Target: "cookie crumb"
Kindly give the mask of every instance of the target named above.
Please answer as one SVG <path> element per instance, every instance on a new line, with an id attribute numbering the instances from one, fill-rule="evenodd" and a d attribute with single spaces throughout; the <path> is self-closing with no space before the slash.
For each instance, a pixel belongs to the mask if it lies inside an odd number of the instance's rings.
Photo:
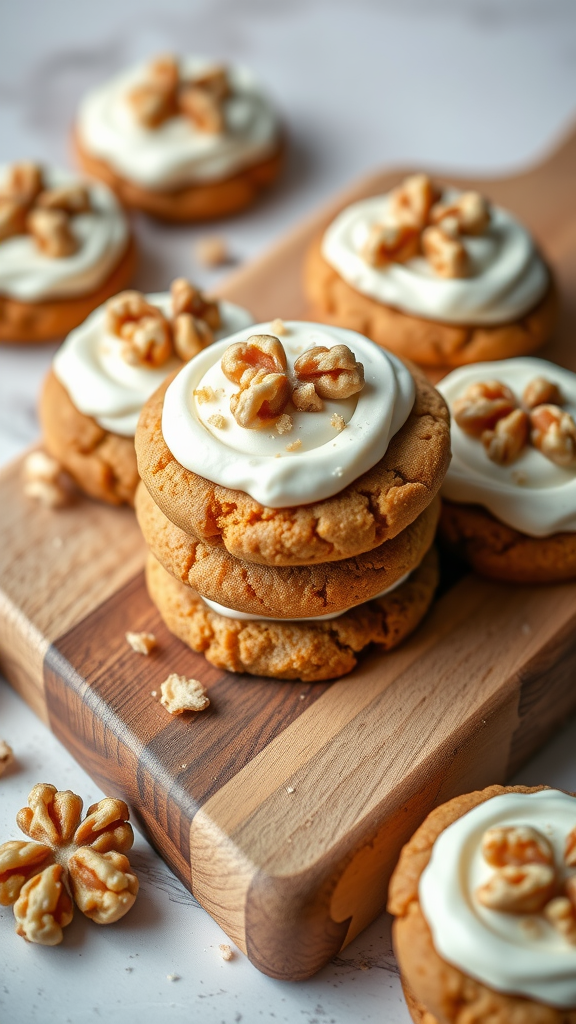
<path id="1" fill-rule="evenodd" d="M 306 698 L 306 694 L 302 693 L 299 696 L 299 700 L 304 700 Z"/>
<path id="2" fill-rule="evenodd" d="M 221 943 L 218 948 L 220 955 L 223 960 L 228 961 L 233 960 L 234 954 L 229 944 Z"/>
<path id="3" fill-rule="evenodd" d="M 173 982 L 180 980 L 180 976 L 175 973 L 171 973 L 173 974 L 168 974 L 166 977 L 168 981 Z"/>
<path id="4" fill-rule="evenodd" d="M 0 740 L 0 776 L 3 775 L 14 761 L 14 754 L 10 745 L 5 740 Z"/>
<path id="5" fill-rule="evenodd" d="M 200 681 L 173 673 L 161 684 L 161 695 L 160 702 L 171 715 L 178 715 L 190 711 L 200 711 L 209 706 L 210 702 L 203 685 Z"/>
<path id="6" fill-rule="evenodd" d="M 216 396 L 214 390 L 209 386 L 204 386 L 204 387 L 196 389 L 193 392 L 194 397 L 196 398 L 199 404 L 207 403 L 215 400 Z"/>
<path id="7" fill-rule="evenodd" d="M 288 414 L 285 413 L 280 416 L 276 422 L 275 426 L 278 434 L 283 434 L 291 431 L 293 426 L 292 419 Z"/>
<path id="8" fill-rule="evenodd" d="M 212 268 L 224 265 L 231 262 L 231 258 L 229 248 L 225 239 L 221 236 L 203 236 L 197 240 L 194 251 L 196 260 L 201 266 L 208 268 Z"/>
<path id="9" fill-rule="evenodd" d="M 527 475 L 523 472 L 518 470 L 513 470 L 511 473 L 511 478 L 514 483 L 519 486 L 524 486 L 528 483 L 528 479 Z"/>
<path id="10" fill-rule="evenodd" d="M 286 792 L 289 794 L 291 794 L 295 792 L 295 787 L 291 786 L 286 786 Z"/>
<path id="11" fill-rule="evenodd" d="M 344 430 L 346 426 L 346 423 L 342 416 L 338 413 L 334 413 L 331 418 L 330 422 L 332 427 L 337 430 L 340 431 Z"/>
<path id="12" fill-rule="evenodd" d="M 154 691 L 151 691 L 151 696 L 155 698 L 159 695 L 158 694 L 156 690 L 152 690 Z"/>
<path id="13" fill-rule="evenodd" d="M 156 646 L 156 638 L 154 634 L 146 632 L 133 632 L 127 631 L 125 636 L 128 643 L 134 652 L 147 656 Z"/>
<path id="14" fill-rule="evenodd" d="M 285 450 L 289 452 L 298 450 L 302 445 L 301 439 L 296 439 L 296 440 L 287 445 Z"/>
<path id="15" fill-rule="evenodd" d="M 281 318 L 277 318 L 271 321 L 270 326 L 271 333 L 281 336 L 287 334 L 288 330 L 284 322 Z"/>
<path id="16" fill-rule="evenodd" d="M 211 425 L 218 429 L 224 429 L 226 425 L 226 420 L 224 416 L 220 414 L 213 414 L 208 418 L 207 422 Z"/>

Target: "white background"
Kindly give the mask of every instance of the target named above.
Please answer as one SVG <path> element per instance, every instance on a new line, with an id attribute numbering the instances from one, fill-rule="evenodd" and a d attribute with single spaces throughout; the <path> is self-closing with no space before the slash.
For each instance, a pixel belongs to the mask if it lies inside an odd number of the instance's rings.
<path id="1" fill-rule="evenodd" d="M 0 162 L 24 157 L 68 163 L 68 140 L 77 100 L 84 90 L 129 61 L 167 50 L 194 51 L 246 63 L 260 75 L 283 113 L 292 143 L 285 178 L 258 208 L 212 229 L 226 237 L 238 261 L 255 256 L 319 203 L 356 176 L 386 164 L 408 163 L 494 174 L 537 160 L 568 128 L 576 107 L 576 5 L 570 0 L 256 0 L 60 0 L 3 0 L 0 39 Z M 384 916 L 312 980 L 295 985 L 262 977 L 238 952 L 232 962 L 222 962 L 216 948 L 226 937 L 174 878 L 140 836 L 133 857 L 143 888 L 129 917 L 108 930 L 76 916 L 59 948 L 32 947 L 13 934 L 12 910 L 0 910 L 0 1024 L 109 1022 L 230 1024 L 259 1022 L 301 1024 L 408 1023 L 390 946 L 388 921 Z M 88 805 L 100 795 L 94 784 L 0 680 L 0 732 L 16 749 L 18 764 L 0 783 L 0 840 L 18 837 L 13 818 L 32 785 L 41 779 L 80 792 Z M 54 346 L 0 351 L 0 461 L 6 461 L 37 437 L 36 396 Z M 135 226 L 142 253 L 138 285 L 151 291 L 166 287 L 174 275 L 188 274 L 206 286 L 218 280 L 224 271 L 208 272 L 194 265 L 193 243 L 207 228 L 162 227 L 138 217 Z M 518 781 L 576 789 L 576 727 L 574 723 L 521 772 Z"/>

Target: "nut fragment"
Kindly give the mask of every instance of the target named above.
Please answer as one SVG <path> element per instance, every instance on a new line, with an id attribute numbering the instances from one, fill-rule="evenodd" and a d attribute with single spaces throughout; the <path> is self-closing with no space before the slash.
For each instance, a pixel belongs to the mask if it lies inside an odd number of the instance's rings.
<path id="1" fill-rule="evenodd" d="M 4 843 L 0 847 L 0 906 L 7 906 L 12 905 L 18 897 L 23 886 L 28 879 L 42 870 L 53 860 L 52 852 L 49 847 L 38 843 L 17 840 Z"/>
<path id="2" fill-rule="evenodd" d="M 457 236 L 453 234 L 451 221 L 447 218 L 438 225 L 426 228 L 422 233 L 421 239 L 422 251 L 435 272 L 441 277 L 450 279 L 465 277 L 469 270 L 468 256 L 464 246 Z"/>
<path id="3" fill-rule="evenodd" d="M 282 336 L 288 334 L 288 329 L 284 321 L 280 318 L 276 318 L 270 322 L 270 329 L 274 335 Z"/>
<path id="4" fill-rule="evenodd" d="M 40 166 L 32 162 L 19 162 L 11 165 L 0 188 L 0 197 L 9 199 L 23 206 L 31 206 L 43 187 L 43 176 Z"/>
<path id="5" fill-rule="evenodd" d="M 125 635 L 127 641 L 133 651 L 147 656 L 156 646 L 156 638 L 154 634 L 147 632 L 134 632 L 128 631 Z"/>
<path id="6" fill-rule="evenodd" d="M 519 866 L 508 864 L 497 870 L 487 882 L 476 890 L 476 897 L 481 904 L 490 909 L 510 913 L 534 913 L 540 911 L 550 899 L 553 893 L 555 884 L 555 872 L 553 867 L 547 864 L 535 863 L 527 863 Z"/>
<path id="7" fill-rule="evenodd" d="M 68 502 L 69 496 L 66 490 L 57 482 L 51 483 L 41 479 L 34 479 L 26 482 L 23 489 L 23 492 L 25 496 L 34 500 L 46 508 L 54 509 L 64 507 Z"/>
<path id="8" fill-rule="evenodd" d="M 286 355 L 281 342 L 277 337 L 270 335 L 252 335 L 244 342 L 238 342 L 231 345 L 226 349 L 221 361 L 221 368 L 226 377 L 233 382 L 245 388 L 260 370 L 268 373 L 285 374 L 287 369 Z"/>
<path id="9" fill-rule="evenodd" d="M 219 944 L 219 951 L 220 955 L 223 960 L 228 961 L 232 960 L 234 955 L 232 950 L 229 944 Z"/>
<path id="10" fill-rule="evenodd" d="M 14 755 L 11 746 L 5 741 L 0 738 L 0 777 L 6 772 L 8 768 L 14 761 Z"/>
<path id="11" fill-rule="evenodd" d="M 543 455 L 556 464 L 564 468 L 571 468 L 576 466 L 576 423 L 570 414 L 554 404 L 543 404 L 538 406 L 530 412 L 531 434 L 531 442 Z"/>
<path id="12" fill-rule="evenodd" d="M 541 404 L 549 404 L 562 405 L 562 398 L 559 386 L 543 377 L 536 377 L 527 384 L 522 396 L 522 400 L 524 407 L 530 410 Z"/>
<path id="13" fill-rule="evenodd" d="M 174 92 L 177 89 L 180 75 L 178 62 L 174 55 L 170 54 L 164 54 L 154 59 L 150 64 L 148 70 L 148 80 L 166 93 Z"/>
<path id="14" fill-rule="evenodd" d="M 224 429 L 226 426 L 226 420 L 224 416 L 220 414 L 214 414 L 207 418 L 209 419 L 206 421 L 213 426 L 218 429 Z"/>
<path id="15" fill-rule="evenodd" d="M 70 791 L 58 791 L 54 785 L 40 783 L 34 786 L 28 797 L 28 806 L 19 811 L 16 819 L 20 830 L 36 841 L 55 847 L 70 843 L 79 824 L 83 803 L 80 797 Z"/>
<path id="16" fill-rule="evenodd" d="M 364 365 L 357 361 L 353 352 L 345 345 L 336 345 L 331 348 L 316 346 L 299 356 L 294 365 L 294 371 L 299 382 L 313 382 L 317 394 L 324 399 L 344 399 L 359 392 L 364 387 Z"/>
<path id="17" fill-rule="evenodd" d="M 128 821 L 129 811 L 126 803 L 118 798 L 106 797 L 89 807 L 85 818 L 78 826 L 74 834 L 73 841 L 78 847 L 88 845 L 101 853 L 106 853 L 110 851 L 125 853 L 131 849 L 134 839 L 132 827 Z"/>
<path id="18" fill-rule="evenodd" d="M 370 265 L 376 267 L 384 266 L 390 262 L 405 262 L 418 254 L 420 247 L 418 230 L 410 224 L 404 223 L 372 224 L 367 238 L 361 250 L 361 257 Z"/>
<path id="19" fill-rule="evenodd" d="M 457 424 L 465 432 L 475 437 L 480 437 L 484 431 L 493 429 L 497 421 L 509 415 L 516 407 L 516 401 L 512 392 L 508 387 L 499 381 L 491 380 L 483 382 L 477 382 L 468 386 L 460 397 L 453 402 L 452 413 Z"/>
<path id="20" fill-rule="evenodd" d="M 160 702 L 170 714 L 177 715 L 190 711 L 201 711 L 208 707 L 210 702 L 203 685 L 200 681 L 173 673 L 161 684 L 161 695 Z"/>
<path id="21" fill-rule="evenodd" d="M 544 908 L 544 914 L 547 919 L 564 939 L 571 944 L 576 945 L 576 910 L 569 898 L 565 896 L 560 896 L 551 900 Z"/>
<path id="22" fill-rule="evenodd" d="M 278 419 L 275 424 L 275 428 L 277 432 L 281 435 L 291 431 L 293 427 L 293 423 L 291 417 L 287 414 L 283 413 Z"/>
<path id="23" fill-rule="evenodd" d="M 550 865 L 554 864 L 554 854 L 550 843 L 546 837 L 536 829 L 528 826 L 508 826 L 500 827 L 496 826 L 487 830 L 483 836 L 482 845 L 482 853 L 485 860 L 491 865 L 499 868 L 507 865 L 520 866 L 530 863 L 536 863 Z"/>
<path id="24" fill-rule="evenodd" d="M 46 190 L 40 193 L 36 200 L 37 207 L 59 210 L 69 214 L 74 215 L 90 211 L 91 207 L 90 198 L 87 187 L 79 183 L 70 184 Z"/>
<path id="25" fill-rule="evenodd" d="M 569 834 L 566 839 L 564 853 L 564 858 L 565 862 L 568 867 L 576 867 L 576 826 Z"/>
<path id="26" fill-rule="evenodd" d="M 131 89 L 126 98 L 136 120 L 144 127 L 150 129 L 157 128 L 174 114 L 175 110 L 173 97 L 152 83 L 144 82 Z"/>
<path id="27" fill-rule="evenodd" d="M 292 402 L 297 409 L 302 411 L 313 412 L 320 411 L 324 408 L 322 400 L 317 393 L 315 386 L 313 382 L 299 384 L 293 389 L 292 396 Z"/>
<path id="28" fill-rule="evenodd" d="M 26 223 L 27 211 L 26 207 L 10 199 L 4 199 L 0 197 L 0 242 L 11 237 L 25 233 L 26 229 Z"/>
<path id="29" fill-rule="evenodd" d="M 438 224 L 447 217 L 455 217 L 460 233 L 467 235 L 482 235 L 490 222 L 490 210 L 488 202 L 480 193 L 473 191 L 461 193 L 454 201 L 445 203 L 440 202 L 435 204 L 430 211 L 430 221 L 434 224 Z"/>
<path id="30" fill-rule="evenodd" d="M 346 426 L 346 422 L 340 414 L 334 413 L 331 418 L 330 422 L 332 427 L 340 431 L 344 430 Z"/>
<path id="31" fill-rule="evenodd" d="M 242 390 L 230 398 L 230 409 L 236 421 L 239 425 L 249 429 L 259 429 L 269 425 L 282 414 L 290 398 L 291 390 L 290 383 L 285 373 L 268 372 L 264 369 L 254 371 L 250 369 L 243 372 L 241 383 Z"/>
<path id="32" fill-rule="evenodd" d="M 170 324 L 157 307 L 150 304 L 139 291 L 126 291 L 120 293 L 108 301 L 106 308 L 106 330 L 125 341 L 122 351 L 123 358 L 132 365 L 159 366 L 166 362 L 172 353 L 172 344 Z"/>
<path id="33" fill-rule="evenodd" d="M 184 312 L 176 316 L 173 322 L 173 332 L 174 348 L 177 356 L 186 363 L 214 341 L 214 335 L 212 330 L 206 322 L 190 313 Z"/>
<path id="34" fill-rule="evenodd" d="M 195 76 L 193 80 L 195 86 L 208 91 L 212 93 L 217 100 L 221 101 L 231 96 L 232 90 L 226 67 L 221 65 L 217 65 Z"/>
<path id="35" fill-rule="evenodd" d="M 195 287 L 185 278 L 178 278 L 171 283 L 171 293 L 173 313 L 175 317 L 184 312 L 191 313 L 196 317 L 205 321 L 214 332 L 221 327 L 221 317 L 218 302 L 214 300 L 209 300 L 199 289 Z"/>
<path id="36" fill-rule="evenodd" d="M 510 465 L 519 457 L 526 445 L 529 433 L 529 419 L 527 414 L 520 409 L 516 409 L 498 421 L 495 425 L 494 430 L 487 430 L 482 433 L 481 438 L 482 443 L 490 460 L 500 465 Z"/>
<path id="37" fill-rule="evenodd" d="M 390 198 L 390 215 L 399 223 L 411 225 L 417 229 L 422 229 L 427 222 L 430 210 L 439 195 L 439 191 L 426 174 L 415 174 L 406 178 L 401 185 L 392 191 Z"/>
<path id="38" fill-rule="evenodd" d="M 290 452 L 296 451 L 302 447 L 302 443 L 301 439 L 297 439 L 285 446 L 285 451 Z"/>
<path id="39" fill-rule="evenodd" d="M 28 229 L 33 236 L 40 251 L 49 258 L 64 258 L 76 252 L 79 247 L 79 242 L 72 232 L 68 216 L 63 210 L 35 208 L 28 214 L 26 224 Z"/>
<path id="40" fill-rule="evenodd" d="M 57 480 L 62 470 L 61 464 L 55 459 L 42 450 L 37 450 L 29 454 L 25 459 L 23 465 L 23 475 L 25 480 L 44 480 L 48 482 L 53 482 Z"/>
<path id="41" fill-rule="evenodd" d="M 203 404 L 214 401 L 216 398 L 216 392 L 209 386 L 204 386 L 204 387 L 193 390 L 193 394 L 199 404 Z"/>
<path id="42" fill-rule="evenodd" d="M 179 92 L 179 107 L 182 112 L 194 125 L 198 131 L 213 134 L 219 134 L 223 132 L 225 125 L 224 113 L 219 99 L 212 91 L 191 83 L 182 86 Z"/>
<path id="43" fill-rule="evenodd" d="M 68 867 L 73 895 L 79 909 L 89 918 L 99 924 L 110 924 L 122 918 L 134 904 L 139 886 L 137 878 L 131 871 L 128 859 L 122 854 L 113 850 L 102 853 L 92 847 L 87 846 L 78 848 L 69 858 Z"/>
<path id="44" fill-rule="evenodd" d="M 24 884 L 18 898 L 14 904 L 14 914 L 17 924 L 16 932 L 28 941 L 44 945 L 56 945 L 62 941 L 64 928 L 71 922 L 73 915 L 73 906 L 72 901 L 65 887 L 63 878 L 64 868 L 59 864 L 52 864 Z"/>

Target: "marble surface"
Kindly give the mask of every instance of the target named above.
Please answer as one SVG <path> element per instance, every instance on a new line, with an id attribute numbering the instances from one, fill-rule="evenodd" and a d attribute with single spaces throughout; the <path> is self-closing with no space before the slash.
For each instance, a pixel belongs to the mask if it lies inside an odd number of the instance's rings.
<path id="1" fill-rule="evenodd" d="M 143 252 L 137 285 L 145 289 L 163 289 L 176 274 L 189 274 L 208 287 L 226 271 L 206 271 L 194 265 L 193 241 L 211 231 L 225 236 L 239 262 L 257 254 L 350 179 L 383 164 L 420 163 L 441 168 L 497 174 L 537 159 L 567 129 L 576 108 L 575 10 L 572 0 L 402 0 L 291 0 L 290 4 L 267 0 L 106 0 L 88 6 L 72 0 L 10 4 L 9 29 L 0 35 L 0 161 L 24 157 L 69 162 L 68 139 L 76 103 L 83 90 L 128 61 L 171 48 L 189 49 L 245 62 L 257 71 L 282 110 L 292 142 L 285 178 L 257 209 L 213 228 L 163 227 L 136 217 L 135 228 Z M 31 947 L 13 934 L 12 910 L 0 909 L 0 1020 L 5 1024 L 99 1021 L 150 1024 L 160 1015 L 170 1024 L 198 1020 L 205 1024 L 300 1022 L 310 1024 L 408 1023 L 384 915 L 315 978 L 300 984 L 281 983 L 260 975 L 238 951 L 230 963 L 220 959 L 217 946 L 226 937 L 168 871 L 141 836 L 137 838 L 133 861 L 142 883 L 141 895 L 129 917 L 107 930 L 77 916 L 60 948 Z M 87 804 L 101 796 L 91 780 L 0 679 L 0 734 L 13 744 L 18 762 L 0 784 L 0 840 L 17 837 L 13 817 L 34 782 L 44 779 L 80 792 Z M 37 437 L 36 396 L 55 347 L 0 350 L 0 462 L 11 458 Z M 518 781 L 576 789 L 574 722 L 521 771 Z"/>

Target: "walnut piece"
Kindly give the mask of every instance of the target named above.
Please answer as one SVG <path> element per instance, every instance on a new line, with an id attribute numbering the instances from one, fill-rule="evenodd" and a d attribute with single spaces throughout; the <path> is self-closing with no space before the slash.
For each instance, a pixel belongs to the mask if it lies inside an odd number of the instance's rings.
<path id="1" fill-rule="evenodd" d="M 270 322 L 270 329 L 274 335 L 282 336 L 288 334 L 288 329 L 284 321 L 280 318 L 276 318 Z"/>
<path id="2" fill-rule="evenodd" d="M 334 413 L 331 418 L 330 422 L 332 427 L 341 432 L 346 427 L 346 423 L 342 416 L 338 413 Z"/>
<path id="3" fill-rule="evenodd" d="M 20 810 L 17 815 L 17 824 L 24 833 L 37 842 L 42 842 L 53 848 L 69 844 L 72 840 L 80 819 L 83 803 L 80 797 L 70 791 L 58 791 L 53 785 L 38 783 L 31 791 L 28 798 L 28 806 Z"/>
<path id="4" fill-rule="evenodd" d="M 129 364 L 156 367 L 164 364 L 172 353 L 171 326 L 158 308 L 150 304 L 139 291 L 124 291 L 109 300 L 106 306 L 106 330 L 124 341 L 122 348 L 122 356 Z"/>
<path id="5" fill-rule="evenodd" d="M 493 430 L 487 430 L 482 433 L 481 438 L 482 443 L 490 460 L 500 465 L 510 465 L 519 457 L 527 444 L 529 433 L 529 417 L 523 410 L 515 409 L 505 417 L 497 421 Z"/>
<path id="6" fill-rule="evenodd" d="M 0 777 L 3 775 L 14 761 L 14 755 L 11 746 L 4 740 L 0 739 Z"/>
<path id="7" fill-rule="evenodd" d="M 516 401 L 512 392 L 508 387 L 499 381 L 491 380 L 474 383 L 468 386 L 460 397 L 453 402 L 452 411 L 453 417 L 460 428 L 466 433 L 476 437 L 480 437 L 485 430 L 493 430 L 497 421 L 509 415 L 516 407 Z"/>
<path id="8" fill-rule="evenodd" d="M 391 217 L 400 224 L 406 224 L 420 230 L 426 225 L 431 208 L 439 197 L 439 191 L 426 174 L 415 174 L 406 178 L 401 185 L 391 192 L 389 209 Z"/>
<path id="9" fill-rule="evenodd" d="M 566 839 L 564 853 L 565 864 L 569 867 L 576 867 L 576 826 L 569 834 Z"/>
<path id="10" fill-rule="evenodd" d="M 178 98 L 180 110 L 194 125 L 198 131 L 211 134 L 219 134 L 223 132 L 225 127 L 225 118 L 220 99 L 211 90 L 203 88 L 193 83 L 183 85 L 180 89 Z"/>
<path id="11" fill-rule="evenodd" d="M 345 345 L 336 345 L 331 348 L 316 346 L 299 356 L 294 365 L 294 371 L 299 383 L 313 383 L 317 394 L 324 399 L 345 399 L 361 391 L 364 385 L 364 365 L 357 361 L 353 352 Z"/>
<path id="12" fill-rule="evenodd" d="M 459 233 L 466 235 L 480 235 L 484 233 L 490 221 L 490 210 L 488 202 L 480 193 L 473 191 L 463 193 L 452 202 L 444 203 L 440 202 L 435 204 L 430 211 L 430 220 L 432 224 L 438 224 L 448 217 L 454 217 L 457 222 Z"/>
<path id="13" fill-rule="evenodd" d="M 53 855 L 51 849 L 43 844 L 18 840 L 6 842 L 0 846 L 0 906 L 11 906 L 17 899 L 24 884 L 34 875 L 41 871 L 53 861 Z"/>
<path id="14" fill-rule="evenodd" d="M 361 250 L 361 256 L 370 266 L 381 267 L 391 262 L 405 262 L 418 254 L 420 249 L 419 231 L 411 224 L 405 223 L 372 224 L 367 238 Z"/>
<path id="15" fill-rule="evenodd" d="M 232 960 L 234 956 L 233 952 L 229 944 L 221 943 L 218 948 L 220 955 L 223 960 L 228 961 Z"/>
<path id="16" fill-rule="evenodd" d="M 0 241 L 22 234 L 26 232 L 26 228 L 27 208 L 13 200 L 0 198 Z"/>
<path id="17" fill-rule="evenodd" d="M 91 211 L 91 205 L 89 193 L 87 187 L 79 183 L 73 183 L 43 191 L 37 196 L 36 203 L 37 208 L 60 210 L 71 215 L 75 215 Z"/>
<path id="18" fill-rule="evenodd" d="M 148 68 L 148 80 L 160 89 L 169 94 L 175 92 L 179 84 L 180 72 L 177 58 L 172 54 L 164 54 L 154 59 L 150 64 Z"/>
<path id="19" fill-rule="evenodd" d="M 576 909 L 569 898 L 566 896 L 558 896 L 551 900 L 544 908 L 544 914 L 546 918 L 563 938 L 572 945 L 576 945 Z"/>
<path id="20" fill-rule="evenodd" d="M 27 228 L 33 237 L 40 251 L 49 258 L 64 258 L 71 255 L 79 249 L 79 243 L 72 231 L 68 216 L 62 209 L 45 209 L 37 207 L 29 212 L 26 222 Z"/>
<path id="21" fill-rule="evenodd" d="M 534 913 L 542 910 L 553 894 L 556 880 L 554 868 L 548 864 L 536 863 L 526 863 L 520 866 L 509 864 L 497 870 L 490 879 L 476 890 L 476 897 L 481 904 L 490 909 L 510 913 Z"/>
<path id="22" fill-rule="evenodd" d="M 260 429 L 270 425 L 282 415 L 291 395 L 291 385 L 285 373 L 269 372 L 265 369 L 255 371 L 251 368 L 242 374 L 241 391 L 231 396 L 230 409 L 236 421 L 239 425 L 248 429 Z"/>
<path id="23" fill-rule="evenodd" d="M 160 703 L 173 715 L 179 715 L 185 712 L 194 711 L 201 711 L 208 707 L 210 702 L 203 685 L 200 681 L 173 673 L 161 684 L 161 694 Z"/>
<path id="24" fill-rule="evenodd" d="M 296 385 L 293 390 L 292 395 L 292 402 L 296 409 L 308 412 L 314 412 L 323 410 L 323 401 L 317 393 L 314 382 L 309 382 Z"/>
<path id="25" fill-rule="evenodd" d="M 190 313 L 197 318 L 204 320 L 213 331 L 217 331 L 222 325 L 218 301 L 209 300 L 199 289 L 195 287 L 185 278 L 178 278 L 171 283 L 171 293 L 173 313 L 175 318 L 181 313 Z"/>
<path id="26" fill-rule="evenodd" d="M 216 392 L 209 386 L 204 386 L 200 388 L 194 389 L 193 394 L 199 404 L 203 404 L 214 401 L 216 398 Z"/>
<path id="27" fill-rule="evenodd" d="M 207 422 L 213 426 L 218 429 L 224 429 L 226 426 L 226 420 L 224 416 L 218 413 L 212 415 L 208 418 Z"/>
<path id="28" fill-rule="evenodd" d="M 483 836 L 482 845 L 482 853 L 485 860 L 491 865 L 498 868 L 508 865 L 521 866 L 530 863 L 552 865 L 554 861 L 553 849 L 547 838 L 537 829 L 527 826 L 497 826 L 487 830 Z"/>
<path id="29" fill-rule="evenodd" d="M 288 414 L 284 413 L 278 419 L 275 424 L 275 428 L 277 432 L 281 435 L 291 431 L 293 427 L 293 423 L 291 418 Z"/>
<path id="30" fill-rule="evenodd" d="M 285 446 L 285 451 L 290 452 L 296 451 L 302 447 L 302 443 L 301 439 L 297 439 Z"/>
<path id="31" fill-rule="evenodd" d="M 452 218 L 446 218 L 436 226 L 430 226 L 423 231 L 421 237 L 422 252 L 438 276 L 451 279 L 465 277 L 469 269 L 468 255 L 462 242 L 455 233 Z"/>
<path id="32" fill-rule="evenodd" d="M 128 643 L 134 652 L 139 653 L 146 656 L 150 654 L 155 647 L 157 642 L 154 634 L 147 632 L 135 632 L 127 631 L 125 636 Z"/>
<path id="33" fill-rule="evenodd" d="M 526 409 L 531 410 L 537 406 L 543 404 L 547 404 L 562 405 L 562 398 L 559 386 L 543 377 L 537 377 L 530 381 L 524 390 L 522 397 L 523 404 Z"/>
<path id="34" fill-rule="evenodd" d="M 263 371 L 267 373 L 286 374 L 287 368 L 287 360 L 283 345 L 277 337 L 270 335 L 252 335 L 244 342 L 238 342 L 231 345 L 226 349 L 221 361 L 221 367 L 224 374 L 229 380 L 243 387 L 247 387 L 251 380 L 259 372 Z"/>
<path id="35" fill-rule="evenodd" d="M 158 127 L 165 121 L 177 113 L 177 93 L 179 78 L 179 70 L 177 61 L 171 56 L 163 56 L 154 61 L 148 66 L 146 79 L 132 88 L 128 93 L 126 98 L 136 120 L 145 128 L 154 129 Z"/>
<path id="36" fill-rule="evenodd" d="M 28 880 L 22 887 L 18 898 L 14 904 L 14 915 L 17 923 L 16 932 L 30 942 L 45 945 L 57 945 L 62 941 L 64 928 L 71 922 L 73 915 L 73 905 L 64 883 L 64 867 L 59 864 L 52 864 Z"/>
<path id="37" fill-rule="evenodd" d="M 199 318 L 190 313 L 182 312 L 173 319 L 173 341 L 176 354 L 182 361 L 187 362 L 214 341 L 214 335 L 212 330 L 205 320 Z"/>
<path id="38" fill-rule="evenodd" d="M 137 878 L 130 870 L 130 865 L 127 857 L 114 850 L 102 853 L 90 846 L 78 848 L 68 859 L 68 868 L 73 895 L 78 908 L 89 918 L 99 924 L 108 924 L 113 923 L 125 915 L 135 902 L 139 886 Z"/>
<path id="39" fill-rule="evenodd" d="M 11 200 L 22 206 L 27 207 L 32 205 L 43 188 L 43 176 L 41 167 L 33 162 L 19 162 L 10 166 L 0 189 L 1 198 Z"/>
<path id="40" fill-rule="evenodd" d="M 544 456 L 557 465 L 566 468 L 572 468 L 576 466 L 576 423 L 570 414 L 554 404 L 542 404 L 530 411 L 531 437 L 531 442 Z"/>
<path id="41" fill-rule="evenodd" d="M 217 65 L 195 76 L 193 80 L 195 86 L 210 92 L 220 101 L 224 100 L 232 94 L 232 90 L 227 69 L 224 65 Z"/>

